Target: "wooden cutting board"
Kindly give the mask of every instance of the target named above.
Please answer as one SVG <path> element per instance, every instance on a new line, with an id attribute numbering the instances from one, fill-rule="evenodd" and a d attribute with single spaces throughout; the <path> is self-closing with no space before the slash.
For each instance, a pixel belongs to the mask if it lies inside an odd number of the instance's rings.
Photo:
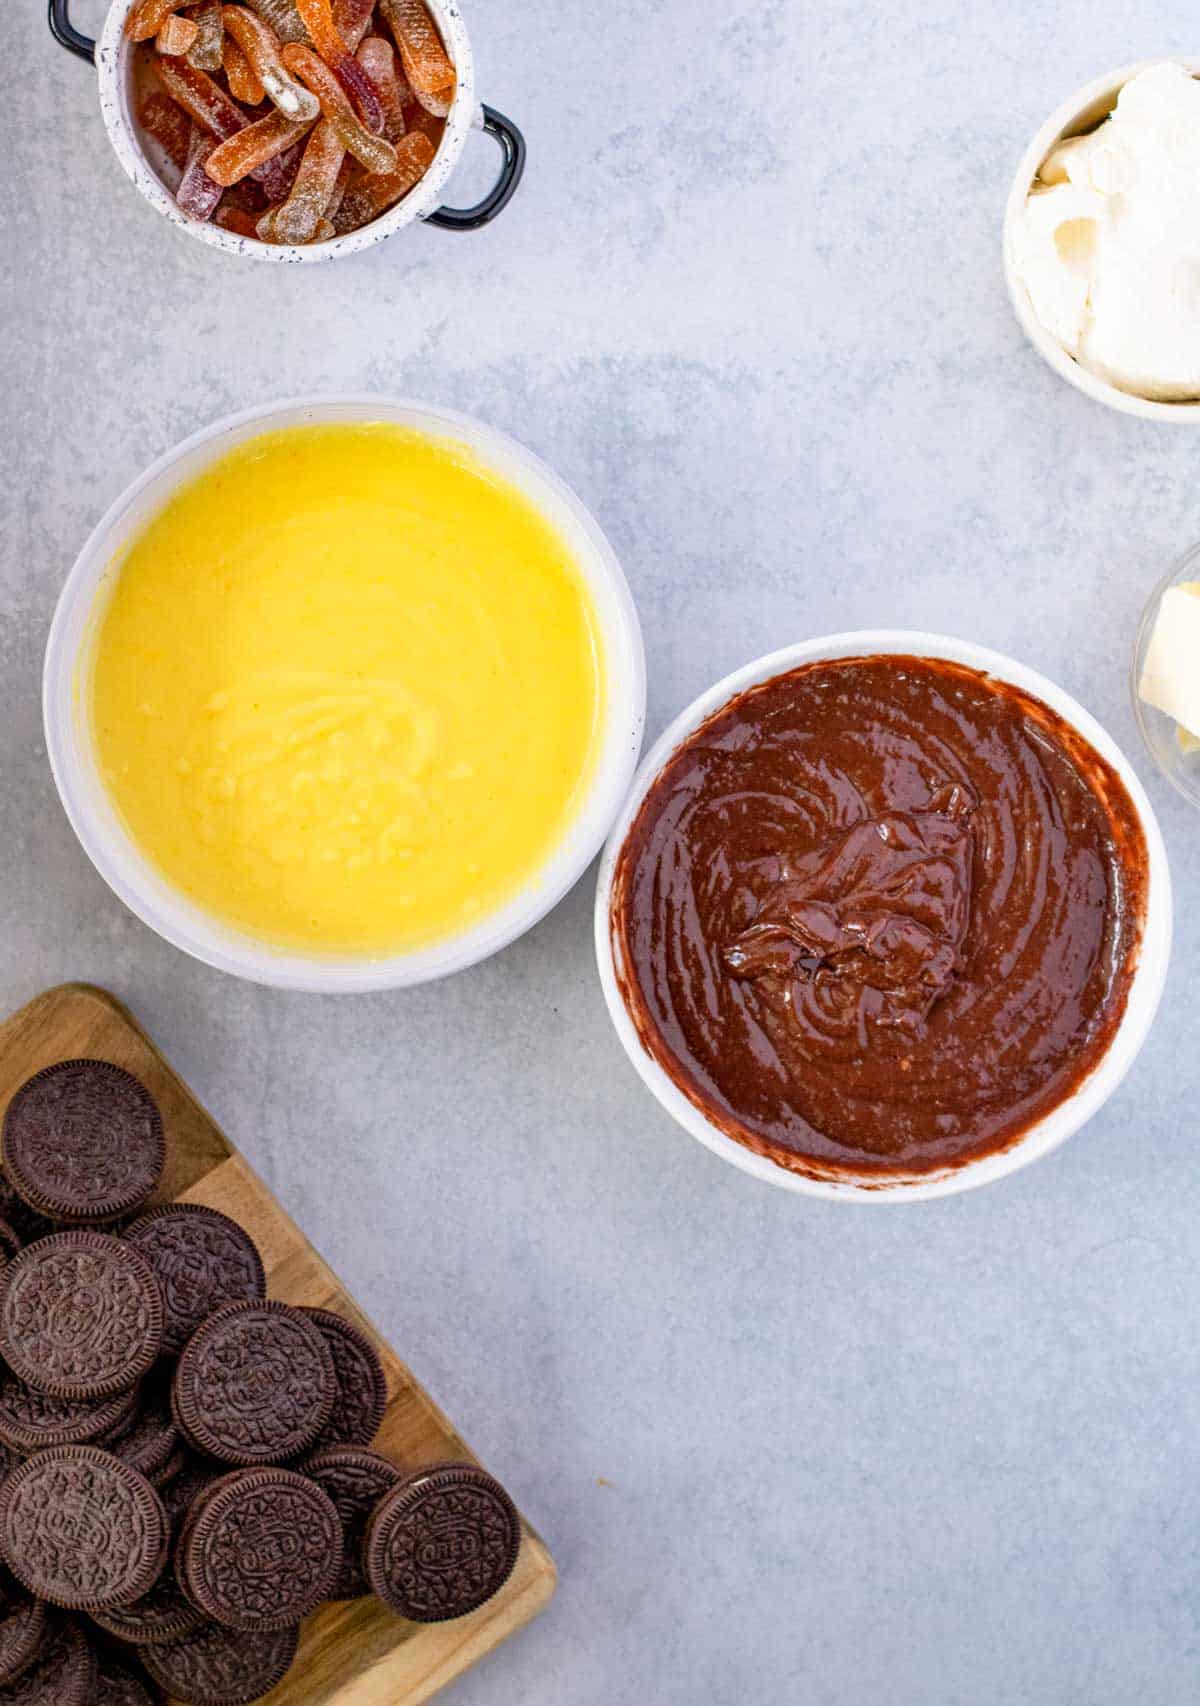
<path id="1" fill-rule="evenodd" d="M 410 1468 L 440 1460 L 476 1461 L 463 1441 L 241 1156 L 226 1139 L 125 1008 L 103 990 L 82 984 L 68 984 L 46 991 L 0 1026 L 0 1117 L 16 1089 L 35 1071 L 66 1058 L 99 1058 L 128 1068 L 147 1085 L 162 1111 L 168 1140 L 167 1169 L 155 1201 L 195 1201 L 224 1211 L 253 1236 L 266 1266 L 270 1296 L 293 1304 L 323 1306 L 345 1315 L 367 1332 L 384 1360 L 390 1400 L 376 1448 Z M 536 1616 L 552 1596 L 557 1578 L 554 1563 L 538 1535 L 525 1523 L 517 1569 L 500 1595 L 472 1615 L 447 1624 L 417 1625 L 398 1619 L 372 1599 L 328 1606 L 304 1623 L 297 1662 L 288 1678 L 265 1699 L 272 1706 L 417 1706 Z"/>

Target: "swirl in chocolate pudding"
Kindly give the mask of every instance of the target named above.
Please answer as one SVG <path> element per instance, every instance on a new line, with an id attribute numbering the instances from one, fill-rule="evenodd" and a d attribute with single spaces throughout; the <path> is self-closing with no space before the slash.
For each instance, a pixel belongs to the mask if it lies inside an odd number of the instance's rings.
<path id="1" fill-rule="evenodd" d="M 1145 912 L 1147 853 L 1137 813 L 1116 771 L 1069 725 L 1033 696 L 965 667 L 942 661 L 889 655 L 812 664 L 748 690 L 718 712 L 673 755 L 644 798 L 617 863 L 611 924 L 626 1004 L 647 1050 L 720 1130 L 785 1167 L 814 1174 L 916 1172 L 944 1168 L 1005 1147 L 1069 1095 L 1100 1061 L 1121 1019 L 1136 964 Z"/>

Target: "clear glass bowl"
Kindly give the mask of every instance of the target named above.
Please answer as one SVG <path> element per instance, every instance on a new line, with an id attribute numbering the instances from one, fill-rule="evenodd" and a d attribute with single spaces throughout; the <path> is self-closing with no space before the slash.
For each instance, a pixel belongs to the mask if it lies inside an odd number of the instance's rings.
<path id="1" fill-rule="evenodd" d="M 1175 720 L 1140 698 L 1139 685 L 1162 599 L 1168 589 L 1183 582 L 1200 581 L 1200 545 L 1196 545 L 1179 558 L 1155 588 L 1144 610 L 1135 647 L 1130 682 L 1134 713 L 1145 744 L 1162 773 L 1193 806 L 1200 809 L 1200 750 L 1188 752 L 1179 742 Z"/>

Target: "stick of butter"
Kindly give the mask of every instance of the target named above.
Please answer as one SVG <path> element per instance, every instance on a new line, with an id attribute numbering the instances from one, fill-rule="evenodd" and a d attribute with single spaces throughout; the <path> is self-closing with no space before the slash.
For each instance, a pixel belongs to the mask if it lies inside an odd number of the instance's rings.
<path id="1" fill-rule="evenodd" d="M 1171 716 L 1178 725 L 1179 744 L 1185 752 L 1200 750 L 1200 582 L 1186 582 L 1169 588 L 1162 598 L 1139 685 L 1140 698 Z"/>

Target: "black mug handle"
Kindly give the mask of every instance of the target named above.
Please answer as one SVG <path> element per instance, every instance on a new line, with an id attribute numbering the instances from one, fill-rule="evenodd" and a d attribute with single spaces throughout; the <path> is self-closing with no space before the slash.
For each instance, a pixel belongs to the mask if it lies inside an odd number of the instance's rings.
<path id="1" fill-rule="evenodd" d="M 49 0 L 48 18 L 50 30 L 54 38 L 61 46 L 90 64 L 94 63 L 96 46 L 95 41 L 75 29 L 69 17 L 69 0 Z"/>
<path id="2" fill-rule="evenodd" d="M 474 206 L 464 209 L 441 207 L 427 216 L 427 223 L 447 230 L 468 231 L 478 229 L 493 220 L 507 205 L 519 186 L 525 167 L 527 150 L 523 135 L 514 123 L 493 108 L 482 105 L 483 129 L 498 142 L 503 156 L 500 174 L 492 190 Z"/>

